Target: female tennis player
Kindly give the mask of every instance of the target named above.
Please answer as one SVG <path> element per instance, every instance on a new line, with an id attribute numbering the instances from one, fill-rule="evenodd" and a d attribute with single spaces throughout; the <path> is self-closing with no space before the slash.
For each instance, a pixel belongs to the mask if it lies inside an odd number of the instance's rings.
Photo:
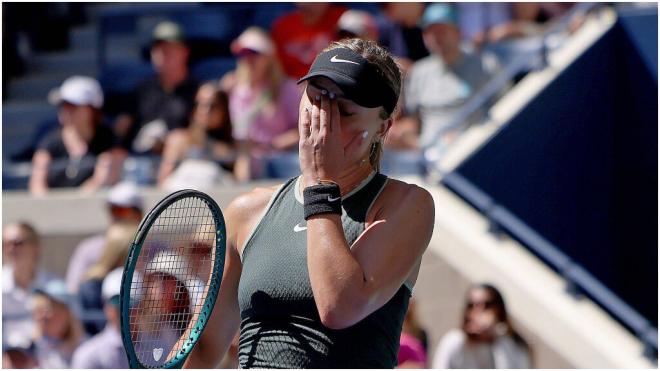
<path id="1" fill-rule="evenodd" d="M 298 82 L 307 84 L 300 103 L 299 142 L 301 175 L 277 187 L 255 190 L 234 200 L 225 211 L 227 226 L 227 253 L 224 275 L 214 312 L 200 340 L 186 363 L 187 368 L 211 368 L 219 363 L 240 324 L 239 365 L 243 368 L 393 368 L 396 364 L 402 323 L 419 269 L 422 255 L 431 238 L 434 222 L 434 205 L 431 195 L 421 187 L 390 179 L 378 172 L 383 139 L 390 127 L 400 91 L 401 74 L 388 52 L 373 42 L 356 38 L 333 43 L 318 55 L 308 74 Z"/>

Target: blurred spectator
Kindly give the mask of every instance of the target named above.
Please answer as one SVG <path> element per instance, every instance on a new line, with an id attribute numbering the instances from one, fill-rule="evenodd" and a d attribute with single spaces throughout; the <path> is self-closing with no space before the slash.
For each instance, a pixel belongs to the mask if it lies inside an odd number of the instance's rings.
<path id="1" fill-rule="evenodd" d="M 352 38 L 359 38 L 377 41 L 378 39 L 378 28 L 374 17 L 366 11 L 349 9 L 342 14 L 337 23 L 337 39 Z"/>
<path id="2" fill-rule="evenodd" d="M 67 292 L 65 281 L 53 280 L 35 290 L 32 314 L 37 326 L 35 341 L 37 358 L 40 368 L 69 368 L 74 350 L 85 340 L 85 334 L 83 328 L 70 307 L 73 303 L 74 297 Z"/>
<path id="3" fill-rule="evenodd" d="M 227 178 L 228 174 L 211 160 L 223 160 L 225 170 L 232 172 L 236 153 L 232 133 L 232 123 L 230 118 L 228 97 L 226 93 L 221 90 L 216 82 L 212 82 L 201 85 L 196 96 L 190 124 L 187 129 L 176 129 L 168 135 L 166 141 L 158 176 L 158 182 L 161 186 L 166 182 L 175 183 L 179 190 L 184 183 L 199 182 L 199 177 L 207 177 L 202 182 L 218 183 L 220 177 Z M 203 161 L 202 166 L 210 166 L 210 172 L 198 171 L 206 168 L 197 166 L 199 161 Z M 188 184 L 193 187 L 198 184 Z"/>
<path id="4" fill-rule="evenodd" d="M 433 368 L 471 368 L 475 369 L 512 368 L 532 368 L 530 348 L 523 338 L 517 333 L 510 323 L 503 298 L 496 288 L 488 284 L 478 284 L 469 289 L 463 316 L 462 328 L 449 331 L 442 339 L 438 346 L 433 363 Z"/>
<path id="5" fill-rule="evenodd" d="M 462 39 L 469 45 L 473 46 L 479 50 L 485 43 L 498 41 L 488 35 L 494 30 L 494 34 L 502 33 L 496 29 L 504 29 L 508 28 L 513 19 L 511 8 L 513 3 L 496 2 L 462 2 L 456 4 L 458 11 L 458 23 L 460 30 Z"/>
<path id="6" fill-rule="evenodd" d="M 110 225 L 117 223 L 132 223 L 136 225 L 142 220 L 143 214 L 143 200 L 136 185 L 129 182 L 122 182 L 112 187 L 108 194 L 106 205 L 110 220 Z M 85 239 L 79 243 L 69 261 L 66 277 L 67 287 L 70 293 L 77 294 L 84 276 L 88 269 L 98 261 L 102 253 L 106 240 L 106 233 L 104 232 Z"/>
<path id="7" fill-rule="evenodd" d="M 439 134 L 441 142 L 446 145 L 457 133 L 448 127 L 455 115 L 463 108 L 464 103 L 480 89 L 489 80 L 493 73 L 492 68 L 487 65 L 482 57 L 460 48 L 460 33 L 454 8 L 447 4 L 432 4 L 426 8 L 422 20 L 424 41 L 431 55 L 415 63 L 412 67 L 404 85 L 405 112 L 406 116 L 396 122 L 389 134 L 388 143 L 391 147 L 409 149 L 420 149 L 435 143 L 436 138 Z"/>
<path id="8" fill-rule="evenodd" d="M 17 222 L 4 225 L 2 238 L 3 242 L 2 294 L 2 328 L 3 340 L 8 341 L 9 345 L 16 344 L 23 345 L 29 343 L 29 337 L 34 330 L 35 325 L 30 315 L 31 295 L 35 287 L 43 286 L 56 277 L 38 267 L 41 247 L 38 233 L 31 225 L 25 222 Z"/>
<path id="9" fill-rule="evenodd" d="M 135 344 L 137 353 L 144 352 L 150 353 L 155 348 L 171 349 L 186 329 L 180 324 L 186 324 L 190 320 L 191 312 L 191 306 L 194 302 L 189 293 L 189 289 L 186 285 L 187 277 L 182 275 L 182 265 L 185 259 L 171 252 L 161 251 L 147 264 L 144 276 L 139 278 L 142 282 L 139 286 L 143 290 L 138 290 L 139 300 L 133 309 L 135 313 L 134 320 L 131 324 L 135 331 L 140 332 L 141 342 Z M 148 357 L 143 362 L 148 366 L 157 366 L 158 362 Z M 177 321 L 172 321 L 171 318 L 177 318 Z"/>
<path id="10" fill-rule="evenodd" d="M 387 2 L 382 4 L 383 12 L 384 17 L 378 17 L 377 19 L 379 30 L 379 43 L 387 48 L 396 56 L 395 60 L 402 70 L 404 78 L 412 63 L 429 55 L 423 41 L 422 30 L 419 26 L 419 22 L 426 6 L 425 3 L 417 2 Z"/>
<path id="11" fill-rule="evenodd" d="M 107 231 L 104 246 L 99 260 L 93 265 L 89 269 L 86 273 L 79 289 L 79 294 L 82 310 L 89 311 L 99 310 L 103 309 L 102 288 L 103 281 L 109 272 L 118 267 L 122 267 L 125 263 L 131 243 L 132 243 L 136 234 L 138 225 L 134 223 L 115 223 L 110 226 Z M 95 334 L 100 331 L 102 326 L 97 322 L 91 321 L 84 324 L 86 331 L 91 334 Z"/>
<path id="12" fill-rule="evenodd" d="M 74 187 L 81 186 L 83 190 L 92 191 L 104 186 L 114 184 L 120 177 L 122 161 L 125 157 L 125 152 L 115 146 L 115 138 L 110 129 L 101 124 L 102 118 L 103 94 L 99 83 L 93 78 L 81 76 L 72 76 L 64 81 L 62 86 L 50 92 L 48 101 L 59 106 L 58 117 L 61 127 L 48 134 L 38 146 L 32 160 L 33 167 L 28 187 L 33 195 L 44 195 L 50 187 Z"/>
<path id="13" fill-rule="evenodd" d="M 123 139 L 123 144 L 137 153 L 161 154 L 167 133 L 173 129 L 187 126 L 197 89 L 199 84 L 190 74 L 188 65 L 190 50 L 186 43 L 183 29 L 177 24 L 169 21 L 165 21 L 158 24 L 153 31 L 151 47 L 151 60 L 157 75 L 141 83 L 137 88 L 133 101 L 134 105 L 127 114 L 119 115 L 115 123 L 115 129 L 118 135 Z"/>
<path id="14" fill-rule="evenodd" d="M 397 368 L 427 368 L 428 340 L 427 333 L 418 321 L 417 317 L 415 300 L 411 299 L 404 320 L 400 341 L 400 345 L 398 357 L 398 364 Z"/>
<path id="15" fill-rule="evenodd" d="M 506 39 L 536 35 L 540 33 L 546 23 L 556 17 L 560 16 L 574 5 L 570 3 L 543 3 L 516 2 L 512 3 L 457 3 L 460 21 L 460 27 L 464 40 L 472 42 L 479 49 L 483 44 L 496 43 Z"/>
<path id="16" fill-rule="evenodd" d="M 38 368 L 38 363 L 35 354 L 35 348 L 34 344 L 30 339 L 27 343 L 21 344 L 5 344 L 5 340 L 3 337 L 3 358 L 2 369 L 33 369 Z M 6 341 L 11 342 L 15 339 L 10 338 Z"/>
<path id="17" fill-rule="evenodd" d="M 277 19 L 273 25 L 271 33 L 276 46 L 278 56 L 286 73 L 297 81 L 307 73 L 317 54 L 331 42 L 335 39 L 335 33 L 338 19 L 346 9 L 344 6 L 320 2 L 309 2 L 307 3 L 295 3 L 298 9 Z"/>
<path id="18" fill-rule="evenodd" d="M 120 322 L 119 299 L 123 269 L 117 268 L 110 272 L 103 281 L 102 288 L 102 296 L 104 304 L 104 311 L 107 321 L 103 331 L 89 339 L 80 345 L 73 355 L 71 367 L 74 368 L 97 369 L 125 369 L 129 368 L 127 357 L 122 341 L 120 327 Z"/>
<path id="19" fill-rule="evenodd" d="M 502 65 L 511 64 L 517 57 L 526 52 L 539 49 L 543 43 L 542 34 L 554 18 L 563 14 L 572 4 L 562 5 L 550 3 L 510 3 L 511 21 L 490 28 L 486 36 L 486 44 L 483 48 L 496 55 Z M 531 65 L 522 73 L 515 77 L 516 82 L 520 79 L 535 66 Z M 579 28 L 579 23 L 570 26 Z"/>
<path id="20" fill-rule="evenodd" d="M 237 57 L 237 69 L 224 76 L 220 82 L 221 86 L 229 95 L 229 106 L 234 138 L 239 141 L 239 155 L 236 166 L 236 175 L 239 181 L 243 181 L 263 175 L 259 165 L 259 159 L 269 152 L 287 150 L 297 148 L 298 140 L 298 107 L 302 93 L 294 81 L 285 75 L 275 55 L 275 49 L 271 40 L 263 30 L 257 27 L 249 27 L 232 44 L 232 51 Z"/>

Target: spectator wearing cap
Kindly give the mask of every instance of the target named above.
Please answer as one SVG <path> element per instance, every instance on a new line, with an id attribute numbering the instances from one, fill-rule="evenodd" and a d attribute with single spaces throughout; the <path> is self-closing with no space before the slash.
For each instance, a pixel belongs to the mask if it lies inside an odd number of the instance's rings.
<path id="1" fill-rule="evenodd" d="M 321 2 L 296 3 L 297 9 L 276 19 L 273 25 L 271 34 L 276 46 L 278 57 L 287 75 L 297 80 L 307 73 L 317 54 L 331 42 L 335 40 L 336 26 L 339 18 L 346 9 L 344 6 Z"/>
<path id="2" fill-rule="evenodd" d="M 144 207 L 143 200 L 138 187 L 134 183 L 125 181 L 117 184 L 109 190 L 106 200 L 106 208 L 110 220 L 109 227 L 118 223 L 125 223 L 137 225 L 142 220 Z M 84 239 L 76 247 L 67 267 L 66 279 L 68 291 L 74 294 L 78 294 L 80 286 L 88 269 L 98 261 L 101 255 L 106 242 L 106 231 Z"/>
<path id="3" fill-rule="evenodd" d="M 260 159 L 269 153 L 294 149 L 298 143 L 298 105 L 302 94 L 295 82 L 283 73 L 282 68 L 275 55 L 275 46 L 266 32 L 259 27 L 249 27 L 231 45 L 232 51 L 237 58 L 237 69 L 224 75 L 219 85 L 229 94 L 229 111 L 233 127 L 233 134 L 239 145 L 239 156 L 237 160 L 235 173 L 238 180 L 242 181 L 261 176 Z"/>
<path id="4" fill-rule="evenodd" d="M 134 105 L 126 114 L 119 115 L 115 124 L 116 130 L 123 140 L 125 146 L 137 153 L 161 154 L 167 133 L 173 129 L 187 126 L 199 82 L 190 75 L 188 63 L 190 54 L 190 49 L 187 44 L 184 32 L 180 25 L 170 21 L 163 21 L 156 26 L 153 31 L 150 52 L 152 64 L 157 75 L 144 81 L 136 89 L 135 97 L 131 100 Z"/>
<path id="5" fill-rule="evenodd" d="M 404 85 L 405 115 L 394 127 L 388 139 L 391 146 L 418 149 L 433 145 L 438 136 L 443 144 L 447 145 L 457 132 L 449 126 L 455 116 L 469 99 L 486 83 L 494 73 L 493 67 L 489 66 L 482 57 L 461 48 L 461 39 L 454 7 L 450 4 L 434 3 L 426 8 L 421 21 L 424 41 L 431 55 L 416 62 L 411 68 Z"/>
<path id="6" fill-rule="evenodd" d="M 32 292 L 37 287 L 42 286 L 54 279 L 54 275 L 38 267 L 41 247 L 38 233 L 33 226 L 25 222 L 17 222 L 4 225 L 2 238 L 3 246 L 2 297 L 3 329 L 2 327 L 3 340 L 8 339 L 15 343 L 27 343 L 30 335 L 34 330 L 35 326 L 34 322 L 30 316 L 30 305 Z"/>
<path id="7" fill-rule="evenodd" d="M 190 279 L 185 273 L 186 258 L 173 251 L 164 250 L 159 252 L 153 259 L 146 264 L 144 274 L 134 279 L 133 288 L 131 296 L 134 292 L 139 299 L 135 307 L 136 315 L 132 323 L 141 334 L 141 342 L 135 344 L 136 353 L 146 352 L 150 353 L 155 348 L 171 349 L 185 331 L 185 327 L 180 324 L 187 324 L 193 314 L 191 309 L 201 297 L 203 291 L 200 286 L 195 286 L 191 292 Z M 148 357 L 144 361 L 146 366 L 156 366 L 153 360 Z M 190 297 L 192 292 L 197 298 Z M 171 321 L 174 317 L 177 321 Z"/>
<path id="8" fill-rule="evenodd" d="M 35 336 L 36 355 L 40 368 L 70 368 L 72 356 L 75 350 L 86 338 L 84 330 L 74 313 L 72 306 L 75 297 L 69 294 L 66 288 L 66 284 L 61 280 L 52 280 L 35 290 L 32 313 L 33 318 L 37 326 Z"/>
<path id="9" fill-rule="evenodd" d="M 94 311 L 103 309 L 102 288 L 103 280 L 113 269 L 124 266 L 130 246 L 137 232 L 137 224 L 129 222 L 130 223 L 113 223 L 108 229 L 106 233 L 104 245 L 98 260 L 86 271 L 79 289 L 80 302 L 83 310 L 88 311 Z M 102 325 L 98 321 L 90 320 L 84 322 L 86 331 L 91 334 L 96 334 L 102 329 Z"/>
<path id="10" fill-rule="evenodd" d="M 85 190 L 92 191 L 104 186 L 114 184 L 119 178 L 122 163 L 125 155 L 123 151 L 115 149 L 115 137 L 109 128 L 101 124 L 102 116 L 103 94 L 99 83 L 93 78 L 81 76 L 72 76 L 64 81 L 62 85 L 49 93 L 49 101 L 59 107 L 58 117 L 61 127 L 48 134 L 38 145 L 32 160 L 32 172 L 29 183 L 30 192 L 35 195 L 44 195 L 50 187 L 81 187 Z"/>
<path id="11" fill-rule="evenodd" d="M 119 299 L 123 269 L 117 268 L 107 275 L 102 284 L 102 296 L 104 304 L 103 308 L 107 321 L 103 330 L 80 345 L 73 355 L 71 367 L 78 369 L 82 368 L 87 369 L 127 369 L 129 366 L 126 353 L 122 342 L 120 328 L 120 320 Z"/>
<path id="12" fill-rule="evenodd" d="M 374 17 L 366 11 L 349 9 L 342 14 L 337 23 L 337 39 L 352 38 L 358 38 L 376 41 L 378 40 L 378 28 Z"/>

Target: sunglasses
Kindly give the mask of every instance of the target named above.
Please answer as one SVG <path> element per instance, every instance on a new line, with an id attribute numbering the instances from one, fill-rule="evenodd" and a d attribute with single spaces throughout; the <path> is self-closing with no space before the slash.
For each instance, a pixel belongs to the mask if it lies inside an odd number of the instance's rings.
<path id="1" fill-rule="evenodd" d="M 260 55 L 261 53 L 255 50 L 247 48 L 243 48 L 240 50 L 235 54 L 237 58 L 252 56 Z"/>
<path id="2" fill-rule="evenodd" d="M 221 108 L 221 107 L 220 103 L 216 102 L 209 103 L 205 102 L 194 102 L 193 107 L 194 108 L 200 108 L 213 109 L 217 109 Z"/>
<path id="3" fill-rule="evenodd" d="M 4 244 L 15 247 L 19 247 L 23 246 L 28 243 L 29 243 L 29 240 L 27 239 L 13 239 L 9 240 L 3 241 L 3 245 Z"/>
<path id="4" fill-rule="evenodd" d="M 468 310 L 469 309 L 473 309 L 475 307 L 482 307 L 486 309 L 492 309 L 496 306 L 496 302 L 492 300 L 487 300 L 489 301 L 473 302 L 468 302 L 466 306 Z"/>

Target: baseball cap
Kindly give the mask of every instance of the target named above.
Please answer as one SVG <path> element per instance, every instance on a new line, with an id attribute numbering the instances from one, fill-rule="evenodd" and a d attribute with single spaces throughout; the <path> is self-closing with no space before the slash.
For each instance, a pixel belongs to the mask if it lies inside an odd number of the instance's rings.
<path id="1" fill-rule="evenodd" d="M 123 273 L 123 268 L 119 267 L 109 273 L 104 279 L 102 285 L 102 298 L 105 302 L 109 301 L 117 306 L 119 303 L 118 297 L 120 294 L 122 277 Z"/>
<path id="2" fill-rule="evenodd" d="M 143 199 L 136 184 L 129 181 L 124 181 L 112 187 L 108 194 L 107 201 L 110 204 L 122 207 L 133 207 L 142 210 L 143 204 Z"/>
<path id="3" fill-rule="evenodd" d="M 185 34 L 181 26 L 175 22 L 169 21 L 163 21 L 158 23 L 154 29 L 152 35 L 152 45 L 158 42 L 163 41 L 178 42 L 185 43 Z"/>
<path id="4" fill-rule="evenodd" d="M 367 35 L 375 38 L 378 32 L 376 24 L 372 16 L 367 11 L 349 9 L 342 14 L 337 23 L 337 28 L 341 34 L 342 31 L 359 37 Z"/>
<path id="5" fill-rule="evenodd" d="M 275 49 L 273 43 L 264 30 L 257 27 L 250 27 L 243 32 L 239 37 L 232 42 L 231 47 L 232 54 L 239 55 L 247 51 L 250 51 L 266 55 L 272 55 Z"/>
<path id="6" fill-rule="evenodd" d="M 186 258 L 172 251 L 160 251 L 147 265 L 145 272 L 145 274 L 153 273 L 157 273 L 159 272 L 168 274 L 176 278 L 184 284 L 190 279 L 184 274 L 189 268 L 189 263 Z"/>
<path id="7" fill-rule="evenodd" d="M 450 24 L 457 25 L 458 23 L 457 15 L 455 10 L 450 4 L 440 3 L 435 3 L 427 6 L 423 14 L 422 18 L 420 22 L 420 26 L 424 29 L 433 24 Z"/>
<path id="8" fill-rule="evenodd" d="M 41 294 L 47 296 L 53 300 L 63 304 L 68 305 L 72 304 L 73 296 L 68 291 L 66 284 L 63 280 L 58 279 L 54 279 L 49 281 L 35 289 L 35 294 Z"/>
<path id="9" fill-rule="evenodd" d="M 389 114 L 393 112 L 399 96 L 388 83 L 382 72 L 358 53 L 348 48 L 340 47 L 320 53 L 313 63 L 307 75 L 298 80 L 299 84 L 314 77 L 323 76 L 333 81 L 342 91 L 346 97 L 362 107 L 372 108 L 383 106 Z"/>
<path id="10" fill-rule="evenodd" d="M 48 99 L 51 104 L 56 105 L 66 102 L 80 106 L 89 105 L 98 109 L 102 108 L 104 101 L 104 96 L 100 84 L 94 78 L 83 76 L 71 76 L 64 81 L 60 87 L 51 90 L 48 95 Z"/>

